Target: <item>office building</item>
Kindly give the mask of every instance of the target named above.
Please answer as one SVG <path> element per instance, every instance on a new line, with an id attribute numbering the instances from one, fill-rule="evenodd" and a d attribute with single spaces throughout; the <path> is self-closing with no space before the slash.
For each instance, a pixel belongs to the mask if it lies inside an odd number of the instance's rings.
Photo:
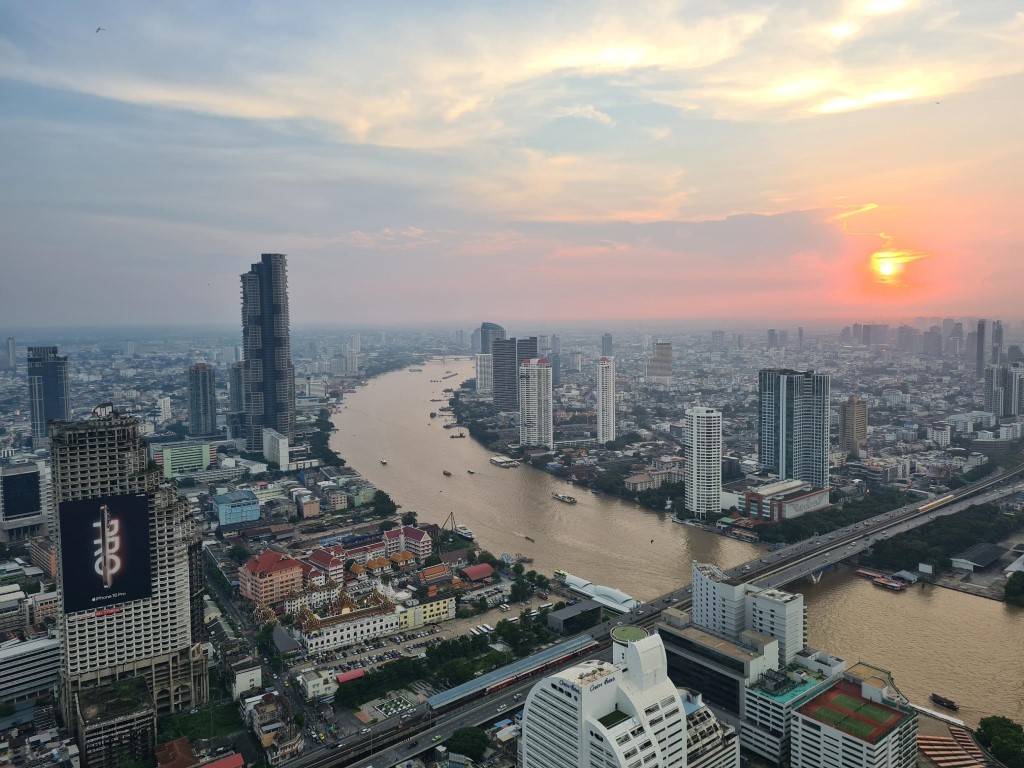
<path id="1" fill-rule="evenodd" d="M 611 333 L 604 333 L 601 342 L 601 357 L 612 357 L 614 353 L 613 337 Z"/>
<path id="2" fill-rule="evenodd" d="M 290 448 L 289 439 L 284 435 L 270 428 L 264 428 L 262 432 L 261 451 L 265 459 L 270 463 L 276 464 L 281 471 L 288 471 L 291 465 Z"/>
<path id="3" fill-rule="evenodd" d="M 766 369 L 759 372 L 759 441 L 760 461 L 762 468 L 782 479 L 799 479 L 821 489 L 829 486 L 830 412 L 830 376 L 809 371 L 797 371 L 786 369 Z"/>
<path id="4" fill-rule="evenodd" d="M 668 385 L 672 384 L 673 350 L 671 342 L 658 341 L 654 345 L 654 355 L 646 361 L 645 377 L 648 383 Z"/>
<path id="5" fill-rule="evenodd" d="M 244 362 L 233 362 L 229 368 L 228 375 L 229 413 L 244 413 L 246 409 L 245 390 L 245 378 L 244 374 L 245 370 Z"/>
<path id="6" fill-rule="evenodd" d="M 607 443 L 616 439 L 616 410 L 615 361 L 613 357 L 603 356 L 599 360 L 597 366 L 597 384 L 596 388 L 597 410 L 597 436 L 598 444 L 602 446 Z"/>
<path id="7" fill-rule="evenodd" d="M 858 454 L 867 441 L 868 406 L 867 402 L 852 394 L 848 399 L 839 405 L 839 439 L 840 449 L 849 454 Z"/>
<path id="8" fill-rule="evenodd" d="M 227 526 L 256 521 L 260 516 L 260 505 L 256 495 L 250 490 L 242 489 L 223 494 L 214 496 L 212 500 L 213 509 L 221 526 Z"/>
<path id="9" fill-rule="evenodd" d="M 686 452 L 686 476 L 684 488 L 685 509 L 700 520 L 719 515 L 722 508 L 721 501 L 722 479 L 721 467 L 722 459 L 722 413 L 716 410 L 704 407 L 693 407 L 685 411 L 684 432 L 684 444 Z"/>
<path id="10" fill-rule="evenodd" d="M 721 330 L 716 330 L 711 332 L 711 349 L 720 351 L 725 349 L 725 332 Z"/>
<path id="11" fill-rule="evenodd" d="M 994 415 L 998 419 L 1024 414 L 1024 367 L 1017 365 L 1000 365 L 988 365 L 985 370 L 984 383 L 984 410 Z"/>
<path id="12" fill-rule="evenodd" d="M 521 339 L 494 338 L 491 342 L 493 393 L 493 399 L 496 409 L 501 412 L 517 412 L 519 408 L 518 386 L 519 378 L 519 365 L 524 360 L 538 358 L 537 337 L 530 337 Z"/>
<path id="13" fill-rule="evenodd" d="M 478 354 L 475 356 L 476 376 L 476 391 L 479 395 L 486 396 L 492 395 L 493 391 L 493 359 L 491 354 Z"/>
<path id="14" fill-rule="evenodd" d="M 53 424 L 50 431 L 54 494 L 57 505 L 57 541 L 62 603 L 61 630 L 61 702 L 65 723 L 75 723 L 78 693 L 136 676 L 144 678 L 157 713 L 186 711 L 208 699 L 207 661 L 192 636 L 190 573 L 188 547 L 196 535 L 186 500 L 179 497 L 173 484 L 166 483 L 158 466 L 149 464 L 138 420 L 119 415 L 108 406 L 97 408 L 90 420 Z M 94 541 L 100 541 L 110 557 L 93 562 Z"/>
<path id="15" fill-rule="evenodd" d="M 803 351 L 804 343 L 804 329 L 802 326 L 797 328 L 797 351 Z"/>
<path id="16" fill-rule="evenodd" d="M 714 565 L 694 562 L 692 566 L 692 601 L 691 618 L 694 625 L 735 640 L 744 632 L 753 632 L 778 640 L 778 657 L 772 667 L 784 667 L 806 646 L 806 614 L 802 594 L 775 589 L 763 589 L 729 576 Z"/>
<path id="17" fill-rule="evenodd" d="M 983 379 L 988 350 L 986 344 L 986 320 L 982 319 L 977 321 L 977 328 L 975 341 L 976 376 Z"/>
<path id="18" fill-rule="evenodd" d="M 171 398 L 168 396 L 161 396 L 157 398 L 156 405 L 158 423 L 162 424 L 171 420 L 172 416 L 172 409 Z"/>
<path id="19" fill-rule="evenodd" d="M 4 368 L 8 371 L 13 372 L 17 371 L 16 345 L 14 337 L 8 337 L 6 340 L 6 353 L 4 361 Z"/>
<path id="20" fill-rule="evenodd" d="M 53 695 L 56 691 L 60 665 L 60 641 L 54 638 L 40 638 L 26 641 L 6 642 L 0 648 L 0 704 L 13 704 L 20 701 Z"/>
<path id="21" fill-rule="evenodd" d="M 167 479 L 175 479 L 183 476 L 207 471 L 217 466 L 217 452 L 215 443 L 203 441 L 180 441 L 164 443 L 150 443 L 149 448 L 151 458 L 161 469 L 163 476 Z"/>
<path id="22" fill-rule="evenodd" d="M 190 366 L 188 370 L 188 396 L 189 434 L 193 436 L 209 436 L 217 433 L 216 385 L 214 367 L 207 363 L 197 363 Z"/>
<path id="23" fill-rule="evenodd" d="M 30 415 L 34 448 L 46 447 L 48 436 L 48 424 L 52 421 L 67 421 L 70 416 L 70 399 L 68 379 L 67 357 L 58 355 L 56 346 L 47 347 L 28 347 L 27 369 L 29 385 Z"/>
<path id="24" fill-rule="evenodd" d="M 479 329 L 479 350 L 480 354 L 492 354 L 492 350 L 493 340 L 506 339 L 506 331 L 502 326 L 489 322 L 483 322 Z"/>
<path id="25" fill-rule="evenodd" d="M 294 436 L 295 412 L 295 379 L 290 346 L 290 323 L 286 258 L 285 254 L 262 254 L 260 262 L 252 265 L 250 271 L 241 275 L 242 295 L 242 326 L 243 336 L 247 451 L 254 453 L 262 451 L 262 429 L 271 428 L 290 439 Z"/>
<path id="26" fill-rule="evenodd" d="M 767 329 L 766 339 L 766 343 L 768 350 L 771 350 L 779 348 L 779 339 L 777 329 Z"/>
<path id="27" fill-rule="evenodd" d="M 665 649 L 660 638 L 640 628 L 623 626 L 613 629 L 613 661 L 586 661 L 545 678 L 533 686 L 526 698 L 521 724 L 520 761 L 521 768 L 630 768 L 641 765 L 645 768 L 685 768 L 687 757 L 686 740 L 687 720 L 680 694 L 668 677 Z"/>
<path id="28" fill-rule="evenodd" d="M 51 474 L 49 464 L 42 459 L 18 464 L 0 464 L 0 542 L 7 544 L 24 541 L 48 533 L 53 518 Z"/>
<path id="29" fill-rule="evenodd" d="M 740 741 L 735 729 L 730 726 L 721 724 L 712 711 L 704 702 L 701 693 L 684 689 L 680 691 L 686 715 L 687 729 L 687 755 L 686 768 L 740 768 Z"/>
<path id="30" fill-rule="evenodd" d="M 524 359 L 519 369 L 520 428 L 520 444 L 525 447 L 542 447 L 554 449 L 552 372 L 550 362 L 545 358 Z"/>
<path id="31" fill-rule="evenodd" d="M 472 330 L 471 335 L 470 352 L 475 355 L 480 353 L 481 335 L 481 329 L 478 327 Z"/>

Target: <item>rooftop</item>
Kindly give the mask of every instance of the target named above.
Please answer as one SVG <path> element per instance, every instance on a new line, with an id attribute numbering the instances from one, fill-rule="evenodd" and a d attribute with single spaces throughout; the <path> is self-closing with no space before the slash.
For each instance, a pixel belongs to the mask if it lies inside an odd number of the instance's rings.
<path id="1" fill-rule="evenodd" d="M 145 680 L 141 676 L 121 680 L 107 685 L 79 690 L 77 695 L 82 719 L 88 724 L 132 714 L 145 710 L 154 711 L 151 697 Z"/>
<path id="2" fill-rule="evenodd" d="M 257 503 L 258 500 L 255 494 L 250 490 L 236 490 L 225 494 L 214 496 L 212 502 L 219 505 L 247 502 L 250 503 Z"/>
<path id="3" fill-rule="evenodd" d="M 694 642 L 737 660 L 745 662 L 758 657 L 762 654 L 755 649 L 747 648 L 729 640 L 701 629 L 695 626 L 691 625 L 681 629 L 670 629 L 683 637 Z M 763 636 L 769 641 L 774 639 L 767 636 Z"/>
<path id="4" fill-rule="evenodd" d="M 1000 546 L 988 543 L 980 543 L 972 546 L 954 557 L 953 559 L 959 559 L 968 561 L 981 568 L 987 567 L 998 560 L 1007 550 Z"/>
<path id="5" fill-rule="evenodd" d="M 641 627 L 624 625 L 615 627 L 611 633 L 612 639 L 619 642 L 624 643 L 638 642 L 648 636 L 649 632 Z"/>
<path id="6" fill-rule="evenodd" d="M 822 682 L 827 678 L 804 668 L 799 668 L 798 672 L 807 679 L 802 680 L 790 678 L 786 673 L 775 670 L 770 671 L 782 677 L 773 680 L 770 673 L 763 676 L 754 687 L 762 695 L 782 704 L 787 704 L 798 698 Z M 780 679 L 785 677 L 785 682 Z"/>
<path id="7" fill-rule="evenodd" d="M 619 710 L 613 710 L 613 711 L 597 719 L 606 729 L 610 729 L 630 718 L 631 716 Z"/>
<path id="8" fill-rule="evenodd" d="M 797 710 L 800 714 L 836 729 L 867 743 L 875 744 L 909 715 L 891 707 L 871 701 L 863 697 L 860 686 L 843 679 L 831 686 L 819 695 L 813 698 Z"/>

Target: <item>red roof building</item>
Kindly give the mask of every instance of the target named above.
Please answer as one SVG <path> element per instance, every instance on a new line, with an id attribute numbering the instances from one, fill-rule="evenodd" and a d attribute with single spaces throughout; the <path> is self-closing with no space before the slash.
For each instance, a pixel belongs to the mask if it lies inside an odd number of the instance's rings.
<path id="1" fill-rule="evenodd" d="M 484 563 L 463 567 L 459 570 L 459 574 L 465 579 L 470 582 L 479 582 L 494 576 L 494 569 L 491 565 Z"/>
<path id="2" fill-rule="evenodd" d="M 239 571 L 239 590 L 241 595 L 255 602 L 269 604 L 281 601 L 290 593 L 301 589 L 303 582 L 303 569 L 297 560 L 272 550 L 267 550 L 260 555 L 252 557 Z"/>

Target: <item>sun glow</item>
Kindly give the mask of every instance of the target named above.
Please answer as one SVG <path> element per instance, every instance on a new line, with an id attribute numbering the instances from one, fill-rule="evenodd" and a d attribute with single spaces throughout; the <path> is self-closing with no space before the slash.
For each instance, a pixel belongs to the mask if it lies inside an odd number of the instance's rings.
<path id="1" fill-rule="evenodd" d="M 878 282 L 890 285 L 898 285 L 902 283 L 901 279 L 905 273 L 907 265 L 911 263 L 926 257 L 926 254 L 920 252 L 897 249 L 889 249 L 872 253 L 871 258 L 871 268 L 878 276 Z"/>

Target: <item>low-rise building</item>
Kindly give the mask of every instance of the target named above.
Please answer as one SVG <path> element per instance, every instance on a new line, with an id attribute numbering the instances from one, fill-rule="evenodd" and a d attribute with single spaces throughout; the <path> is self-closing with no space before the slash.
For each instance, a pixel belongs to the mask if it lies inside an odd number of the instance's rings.
<path id="1" fill-rule="evenodd" d="M 0 646 L 0 704 L 11 704 L 53 693 L 57 683 L 60 666 L 60 641 L 54 638 L 44 638 L 11 643 Z"/>
<path id="2" fill-rule="evenodd" d="M 291 631 L 296 640 L 311 653 L 335 650 L 366 640 L 398 633 L 400 629 L 399 612 L 391 601 L 375 592 L 369 600 L 370 605 L 361 608 L 345 606 L 340 614 L 329 616 L 321 616 L 306 608 L 301 609 L 297 614 Z"/>
<path id="3" fill-rule="evenodd" d="M 252 557 L 239 571 L 239 591 L 242 596 L 257 603 L 271 604 L 282 601 L 291 593 L 301 591 L 303 580 L 303 570 L 297 561 L 285 555 L 268 549 L 260 555 Z"/>
<path id="4" fill-rule="evenodd" d="M 250 490 L 237 490 L 225 494 L 214 496 L 212 500 L 213 508 L 221 526 L 234 525 L 260 520 L 260 504 L 255 493 Z"/>
<path id="5" fill-rule="evenodd" d="M 339 686 L 333 672 L 325 670 L 311 670 L 299 675 L 298 683 L 304 697 L 308 701 L 332 697 Z"/>
<path id="6" fill-rule="evenodd" d="M 829 492 L 828 488 L 816 489 L 801 480 L 783 480 L 778 482 L 747 489 L 744 494 L 742 510 L 747 517 L 756 518 L 766 522 L 778 522 L 799 517 L 810 512 L 822 510 L 829 506 Z"/>
<path id="7" fill-rule="evenodd" d="M 399 631 L 405 631 L 415 629 L 430 624 L 434 624 L 456 618 L 456 602 L 454 596 L 441 599 L 419 603 L 412 606 L 402 606 L 398 608 L 399 614 Z"/>

